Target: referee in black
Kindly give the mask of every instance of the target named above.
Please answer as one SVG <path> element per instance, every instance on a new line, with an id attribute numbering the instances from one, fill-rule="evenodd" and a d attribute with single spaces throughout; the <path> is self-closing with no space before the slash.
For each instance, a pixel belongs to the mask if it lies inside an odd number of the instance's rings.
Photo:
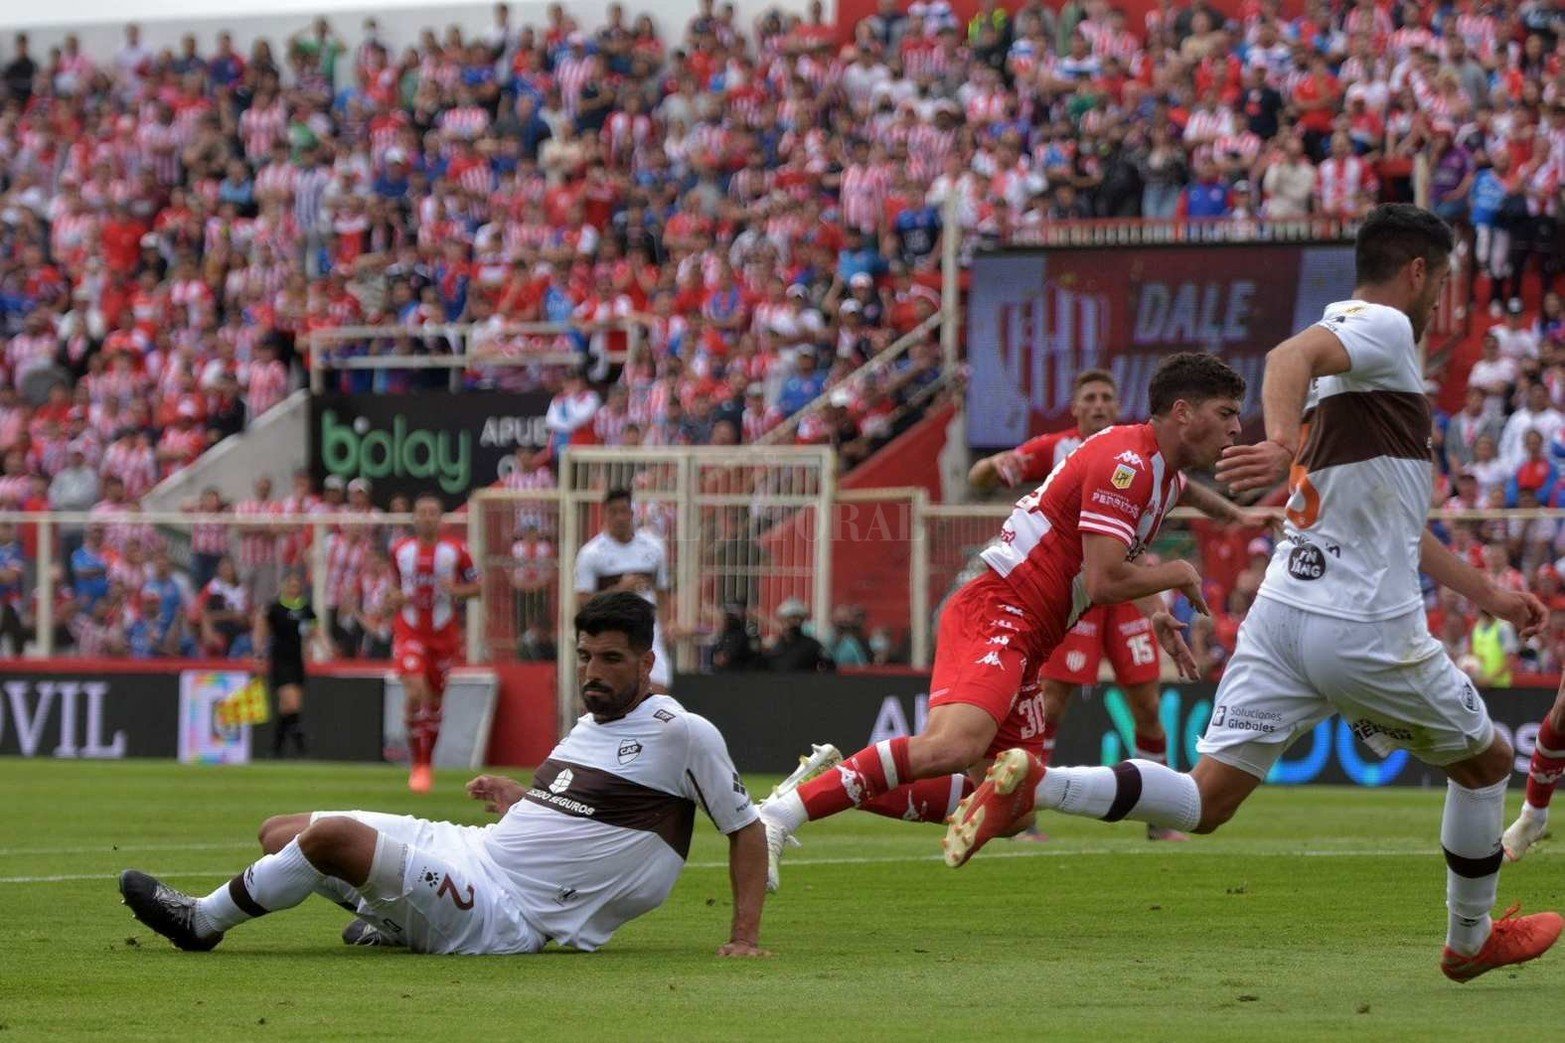
<path id="1" fill-rule="evenodd" d="M 305 752 L 305 737 L 299 722 L 306 682 L 304 650 L 316 627 L 317 618 L 310 603 L 303 578 L 298 571 L 290 571 L 283 577 L 278 598 L 263 610 L 258 608 L 255 615 L 253 637 L 258 670 L 264 663 L 270 688 L 276 699 L 277 718 L 272 743 L 273 758 L 283 757 L 285 743 L 291 735 L 296 754 L 302 757 Z"/>

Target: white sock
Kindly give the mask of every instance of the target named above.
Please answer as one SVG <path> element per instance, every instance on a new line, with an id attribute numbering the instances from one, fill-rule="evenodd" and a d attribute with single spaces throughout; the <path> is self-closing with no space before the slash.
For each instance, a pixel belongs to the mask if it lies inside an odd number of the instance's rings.
<path id="1" fill-rule="evenodd" d="M 781 825 L 790 833 L 796 832 L 808 819 L 808 813 L 802 800 L 795 789 L 787 793 L 764 802 L 760 810 L 771 820 Z"/>
<path id="2" fill-rule="evenodd" d="M 197 902 L 196 929 L 203 934 L 223 932 L 255 917 L 298 905 L 313 893 L 325 876 L 305 859 L 297 838 L 275 854 L 264 856 L 227 884 Z"/>
<path id="3" fill-rule="evenodd" d="M 1497 897 L 1498 874 L 1503 860 L 1501 837 L 1504 826 L 1504 802 L 1508 778 L 1481 789 L 1469 789 L 1449 781 L 1441 829 L 1441 841 L 1447 864 L 1447 903 L 1449 914 L 1447 945 L 1460 954 L 1472 956 L 1482 948 L 1491 930 L 1491 912 Z"/>
<path id="4" fill-rule="evenodd" d="M 1151 761 L 1133 759 L 1111 767 L 1049 768 L 1037 790 L 1036 801 L 1039 806 L 1069 814 L 1118 821 L 1126 818 L 1168 828 L 1191 831 L 1200 823 L 1201 803 L 1199 791 L 1192 777 Z"/>
<path id="5" fill-rule="evenodd" d="M 359 892 L 345 881 L 338 878 L 323 875 L 320 881 L 314 888 L 314 893 L 337 905 L 355 909 L 362 897 Z"/>

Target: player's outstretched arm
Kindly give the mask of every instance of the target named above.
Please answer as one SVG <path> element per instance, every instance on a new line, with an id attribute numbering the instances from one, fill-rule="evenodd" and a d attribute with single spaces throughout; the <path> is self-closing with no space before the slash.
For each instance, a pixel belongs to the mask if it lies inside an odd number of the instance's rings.
<path id="1" fill-rule="evenodd" d="M 1302 331 L 1268 352 L 1262 389 L 1266 439 L 1258 444 L 1228 447 L 1216 467 L 1216 478 L 1236 494 L 1270 487 L 1285 479 L 1302 440 L 1303 411 L 1311 381 L 1317 377 L 1347 372 L 1352 364 L 1347 350 L 1337 335 L 1318 325 Z"/>
<path id="2" fill-rule="evenodd" d="M 1086 592 L 1093 604 L 1112 604 L 1133 601 L 1166 591 L 1177 590 L 1184 594 L 1200 613 L 1209 614 L 1202 592 L 1199 574 L 1188 561 L 1178 560 L 1143 566 L 1125 559 L 1126 544 L 1112 537 L 1083 532 L 1082 538 Z"/>
<path id="3" fill-rule="evenodd" d="M 758 819 L 730 834 L 730 871 L 734 908 L 730 940 L 717 951 L 719 956 L 765 957 L 772 954 L 759 946 L 759 934 L 767 872 L 767 850 L 764 826 Z"/>
<path id="4" fill-rule="evenodd" d="M 1451 589 L 1497 617 L 1511 622 L 1521 639 L 1530 638 L 1541 631 L 1548 619 L 1547 611 L 1541 601 L 1533 594 L 1508 591 L 1500 588 L 1484 573 L 1461 559 L 1442 544 L 1427 528 L 1422 535 L 1420 547 L 1420 569 L 1441 585 Z"/>

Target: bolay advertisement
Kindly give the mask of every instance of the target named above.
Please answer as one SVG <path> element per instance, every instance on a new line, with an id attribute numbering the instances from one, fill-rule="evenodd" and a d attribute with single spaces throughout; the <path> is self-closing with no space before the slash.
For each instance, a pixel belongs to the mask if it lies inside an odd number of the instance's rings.
<path id="1" fill-rule="evenodd" d="M 1353 285 L 1353 246 L 1246 243 L 1241 249 L 1221 244 L 999 251 L 979 254 L 974 260 L 968 311 L 968 440 L 974 448 L 1011 448 L 1035 434 L 1070 427 L 1069 407 L 1075 374 L 1093 368 L 1107 369 L 1117 377 L 1125 422 L 1145 419 L 1149 377 L 1162 357 L 1178 351 L 1203 350 L 1219 354 L 1245 377 L 1249 385 L 1244 418 L 1247 425 L 1259 420 L 1259 392 L 1266 351 L 1320 318 L 1325 305 L 1350 295 Z"/>
<path id="2" fill-rule="evenodd" d="M 313 477 L 317 485 L 328 476 L 371 481 L 374 504 L 385 509 L 393 495 L 413 496 L 432 490 L 441 495 L 449 509 L 461 506 L 472 489 L 493 485 L 511 467 L 517 446 L 541 446 L 547 439 L 545 416 L 551 396 L 544 392 L 425 392 L 414 394 L 321 394 L 311 398 L 310 455 Z"/>

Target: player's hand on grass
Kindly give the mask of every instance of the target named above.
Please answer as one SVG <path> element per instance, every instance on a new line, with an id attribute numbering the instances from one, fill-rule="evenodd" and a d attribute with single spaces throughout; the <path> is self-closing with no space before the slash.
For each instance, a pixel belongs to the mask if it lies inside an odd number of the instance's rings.
<path id="1" fill-rule="evenodd" d="M 503 814 L 525 794 L 525 788 L 515 780 L 506 777 L 489 775 L 481 775 L 470 781 L 465 788 L 471 798 L 484 802 L 486 811 Z"/>
<path id="2" fill-rule="evenodd" d="M 1234 445 L 1224 450 L 1215 470 L 1217 480 L 1228 487 L 1234 494 L 1270 488 L 1287 478 L 1294 458 L 1293 452 L 1278 442 L 1268 440 L 1251 445 Z"/>
<path id="3" fill-rule="evenodd" d="M 1548 611 L 1540 600 L 1530 593 L 1496 590 L 1482 607 L 1497 617 L 1506 620 L 1516 629 L 1519 638 L 1525 640 L 1541 632 L 1548 620 Z"/>
<path id="4" fill-rule="evenodd" d="M 1200 669 L 1193 653 L 1183 635 L 1185 628 L 1170 612 L 1161 611 L 1154 614 L 1151 618 L 1154 633 L 1160 645 L 1174 662 L 1181 679 L 1194 681 L 1200 678 Z"/>
<path id="5" fill-rule="evenodd" d="M 772 955 L 771 951 L 749 942 L 731 941 L 721 946 L 717 951 L 717 956 L 722 957 L 765 958 Z"/>

